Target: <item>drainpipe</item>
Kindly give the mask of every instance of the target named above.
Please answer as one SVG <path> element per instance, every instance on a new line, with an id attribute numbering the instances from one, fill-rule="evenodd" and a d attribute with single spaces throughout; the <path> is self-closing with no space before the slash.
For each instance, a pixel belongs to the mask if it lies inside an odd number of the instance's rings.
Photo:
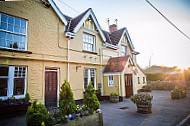
<path id="1" fill-rule="evenodd" d="M 69 65 L 70 59 L 69 49 L 70 47 L 70 42 L 71 36 L 69 36 L 68 41 L 68 46 L 67 50 L 68 58 L 67 56 L 68 61 L 67 68 L 67 80 L 69 83 L 70 79 L 69 77 L 70 75 Z"/>
<path id="2" fill-rule="evenodd" d="M 103 58 L 103 54 L 102 50 L 107 47 L 100 47 L 100 60 L 101 64 L 100 68 L 101 76 L 101 85 L 102 83 L 101 95 L 103 95 L 103 73 L 102 66 Z"/>

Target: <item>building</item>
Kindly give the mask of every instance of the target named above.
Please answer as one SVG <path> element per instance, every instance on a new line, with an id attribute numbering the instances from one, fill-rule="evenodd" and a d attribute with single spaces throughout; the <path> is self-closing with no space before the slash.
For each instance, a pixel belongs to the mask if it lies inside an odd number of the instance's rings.
<path id="1" fill-rule="evenodd" d="M 4 100 L 12 96 L 16 98 L 23 98 L 27 91 L 30 95 L 31 99 L 36 99 L 47 106 L 58 106 L 59 92 L 61 86 L 65 80 L 69 80 L 76 101 L 82 100 L 84 91 L 88 84 L 92 82 L 95 89 L 102 87 L 102 96 L 106 97 L 110 95 L 111 92 L 120 93 L 121 98 L 128 97 L 137 92 L 142 86 L 146 84 L 146 76 L 136 62 L 136 55 L 140 54 L 133 49 L 135 49 L 126 27 L 118 30 L 116 25 L 111 25 L 109 32 L 102 30 L 91 7 L 81 14 L 74 18 L 64 15 L 56 5 L 53 0 L 44 1 L 38 0 L 24 0 L 26 1 L 8 2 L 0 2 L 0 67 L 0 98 Z"/>

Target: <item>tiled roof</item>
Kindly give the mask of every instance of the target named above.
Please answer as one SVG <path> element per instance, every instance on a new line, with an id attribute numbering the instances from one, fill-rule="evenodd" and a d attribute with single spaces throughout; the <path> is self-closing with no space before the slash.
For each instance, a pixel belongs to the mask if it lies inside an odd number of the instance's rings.
<path id="1" fill-rule="evenodd" d="M 110 36 L 110 38 L 113 44 L 116 45 L 118 44 L 121 38 L 125 28 L 121 28 L 123 29 L 120 29 L 111 33 Z"/>
<path id="2" fill-rule="evenodd" d="M 129 55 L 121 57 L 116 57 L 110 58 L 104 69 L 103 73 L 107 73 L 122 72 L 123 71 L 127 62 L 130 57 Z"/>
<path id="3" fill-rule="evenodd" d="M 73 31 L 77 25 L 82 19 L 85 15 L 91 8 L 88 9 L 84 12 L 78 16 L 74 18 L 68 17 L 70 16 L 66 16 L 66 20 L 67 18 L 70 22 L 71 21 L 69 25 L 69 29 L 67 29 L 68 31 L 73 32 Z"/>

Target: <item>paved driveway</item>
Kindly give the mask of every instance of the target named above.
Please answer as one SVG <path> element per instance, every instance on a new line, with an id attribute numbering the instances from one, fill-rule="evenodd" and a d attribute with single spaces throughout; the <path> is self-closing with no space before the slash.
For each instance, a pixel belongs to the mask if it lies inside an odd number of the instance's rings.
<path id="1" fill-rule="evenodd" d="M 130 99 L 126 99 L 124 102 L 116 103 L 110 103 L 106 101 L 101 102 L 101 107 L 103 114 L 104 126 L 174 126 L 180 122 L 186 115 L 190 114 L 190 94 L 188 94 L 187 98 L 178 100 L 172 100 L 170 95 L 170 91 L 159 91 L 155 90 L 150 93 L 154 96 L 154 98 L 152 104 L 152 113 L 150 114 L 141 114 L 136 112 L 136 105 L 131 102 Z M 122 107 L 126 107 L 126 109 L 118 109 Z"/>

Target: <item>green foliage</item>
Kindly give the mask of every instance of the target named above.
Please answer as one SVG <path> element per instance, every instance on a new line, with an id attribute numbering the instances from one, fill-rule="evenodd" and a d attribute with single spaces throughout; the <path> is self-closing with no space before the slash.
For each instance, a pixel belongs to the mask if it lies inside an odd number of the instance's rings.
<path id="1" fill-rule="evenodd" d="M 101 93 L 101 88 L 99 86 L 97 92 L 100 93 Z"/>
<path id="2" fill-rule="evenodd" d="M 95 93 L 95 90 L 92 84 L 92 82 L 90 82 L 90 83 L 86 89 L 85 92 L 83 103 L 86 105 L 91 109 L 96 110 L 100 108 L 100 104 L 98 99 Z"/>
<path id="3" fill-rule="evenodd" d="M 35 100 L 30 107 L 29 106 L 26 114 L 26 122 L 27 126 L 40 126 L 43 122 L 46 123 L 47 119 L 48 121 L 49 115 L 46 109 L 46 107 L 42 104 L 37 104 L 37 101 Z"/>
<path id="4" fill-rule="evenodd" d="M 138 93 L 140 94 L 136 94 L 132 96 L 130 97 L 132 98 L 130 98 L 133 103 L 139 105 L 151 105 L 151 102 L 153 98 L 154 97 L 149 94 L 144 94 Z"/>
<path id="5" fill-rule="evenodd" d="M 147 81 L 159 81 L 160 80 L 161 81 L 165 79 L 165 74 L 163 73 L 146 73 L 147 77 Z"/>
<path id="6" fill-rule="evenodd" d="M 61 88 L 59 103 L 59 108 L 62 113 L 66 114 L 66 115 L 75 113 L 76 108 L 75 101 L 73 97 L 73 92 L 72 94 L 71 88 L 69 82 L 68 83 L 65 79 L 65 81 Z"/>
<path id="7" fill-rule="evenodd" d="M 25 96 L 24 100 L 23 100 L 25 103 L 29 101 L 30 99 L 30 97 L 28 93 L 26 93 Z"/>
<path id="8" fill-rule="evenodd" d="M 112 96 L 119 96 L 119 94 L 117 93 L 113 93 L 113 92 L 109 95 Z"/>

